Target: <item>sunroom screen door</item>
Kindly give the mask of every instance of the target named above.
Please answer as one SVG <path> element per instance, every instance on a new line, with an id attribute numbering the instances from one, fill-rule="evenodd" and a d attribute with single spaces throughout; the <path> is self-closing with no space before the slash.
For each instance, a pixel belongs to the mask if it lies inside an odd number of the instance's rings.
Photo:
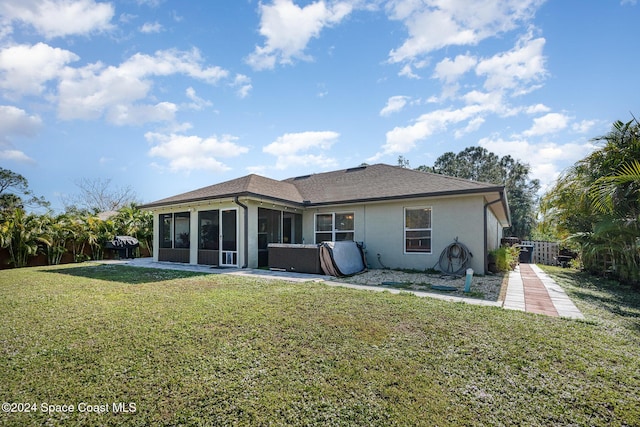
<path id="1" fill-rule="evenodd" d="M 237 209 L 230 209 L 228 210 L 221 210 L 221 242 L 220 246 L 222 249 L 220 252 L 220 266 L 238 266 L 238 254 L 237 239 L 238 232 Z"/>

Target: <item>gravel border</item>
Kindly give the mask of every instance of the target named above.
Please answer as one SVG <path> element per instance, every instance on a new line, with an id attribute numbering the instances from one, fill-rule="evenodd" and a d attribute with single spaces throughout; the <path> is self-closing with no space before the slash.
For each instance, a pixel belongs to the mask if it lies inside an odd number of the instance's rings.
<path id="1" fill-rule="evenodd" d="M 451 276 L 440 274 L 431 274 L 423 272 L 410 272 L 387 269 L 371 269 L 353 276 L 334 279 L 335 281 L 359 285 L 378 286 L 382 288 L 392 288 L 411 291 L 420 291 L 461 297 L 482 299 L 489 301 L 499 301 L 504 299 L 504 292 L 500 292 L 507 287 L 508 275 L 503 273 L 473 276 L 469 294 L 464 291 L 466 276 Z M 446 286 L 456 289 L 449 291 L 440 291 L 432 288 L 431 285 L 438 286 Z"/>

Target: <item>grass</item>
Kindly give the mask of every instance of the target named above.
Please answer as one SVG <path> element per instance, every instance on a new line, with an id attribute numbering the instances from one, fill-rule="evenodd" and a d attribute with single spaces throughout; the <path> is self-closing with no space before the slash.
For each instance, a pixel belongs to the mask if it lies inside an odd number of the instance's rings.
<path id="1" fill-rule="evenodd" d="M 637 294 L 588 282 L 582 287 L 584 277 L 568 271 L 552 271 L 587 317 L 587 321 L 574 321 L 494 308 L 418 298 L 407 293 L 399 295 L 331 287 L 310 283 L 301 284 L 118 266 L 85 265 L 0 271 L 0 397 L 2 402 L 35 403 L 35 413 L 0 413 L 0 425 L 22 426 L 27 425 L 337 425 L 479 425 L 640 425 L 640 314 Z M 74 405 L 74 413 L 43 412 L 43 405 Z M 110 410 L 103 413 L 78 411 L 81 402 Z M 113 404 L 123 403 L 135 405 L 135 412 L 115 413 Z"/>

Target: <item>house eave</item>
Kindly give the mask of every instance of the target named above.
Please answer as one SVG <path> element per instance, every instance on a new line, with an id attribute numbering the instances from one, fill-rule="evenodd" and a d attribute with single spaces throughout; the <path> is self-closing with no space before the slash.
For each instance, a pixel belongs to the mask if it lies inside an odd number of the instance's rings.
<path id="1" fill-rule="evenodd" d="M 212 202 L 226 199 L 230 201 L 237 197 L 252 199 L 253 200 L 292 206 L 300 208 L 311 208 L 331 206 L 370 203 L 377 203 L 404 200 L 440 197 L 447 197 L 464 196 L 497 193 L 504 193 L 504 187 L 487 187 L 475 189 L 445 191 L 387 196 L 363 198 L 358 198 L 330 201 L 315 202 L 311 201 L 296 201 L 250 192 L 231 193 L 220 195 L 213 197 L 203 197 L 165 202 L 157 202 L 141 205 L 140 208 L 144 210 L 150 210 L 160 208 L 168 208 L 182 205 L 197 204 L 206 204 L 206 202 Z M 503 205 L 508 216 L 508 210 L 506 210 L 506 200 L 504 200 Z"/>
<path id="2" fill-rule="evenodd" d="M 236 197 L 252 199 L 258 201 L 266 201 L 274 203 L 289 205 L 302 208 L 306 206 L 303 202 L 293 201 L 281 198 L 250 192 L 241 192 L 237 193 L 231 193 L 220 195 L 213 197 L 202 197 L 185 199 L 166 202 L 153 202 L 139 206 L 141 210 L 150 210 L 160 208 L 165 208 L 193 204 L 206 204 L 206 202 L 211 202 L 225 200 L 233 201 Z"/>
<path id="3" fill-rule="evenodd" d="M 415 199 L 442 197 L 448 197 L 476 195 L 491 193 L 500 193 L 504 191 L 504 187 L 489 187 L 487 188 L 462 190 L 444 191 L 424 193 L 408 194 L 389 196 L 384 196 L 372 198 L 366 198 L 348 199 L 337 201 L 313 202 L 307 202 L 302 205 L 305 207 L 317 207 L 341 205 L 352 204 L 371 203 Z"/>

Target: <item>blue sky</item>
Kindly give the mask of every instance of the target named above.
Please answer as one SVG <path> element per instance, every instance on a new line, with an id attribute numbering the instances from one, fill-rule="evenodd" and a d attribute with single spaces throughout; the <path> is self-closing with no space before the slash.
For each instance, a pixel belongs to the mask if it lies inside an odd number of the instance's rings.
<path id="1" fill-rule="evenodd" d="M 413 166 L 430 165 L 443 153 L 479 145 L 499 155 L 508 154 L 531 165 L 533 175 L 546 189 L 565 168 L 595 149 L 590 139 L 608 132 L 613 121 L 640 116 L 637 43 L 640 38 L 640 7 L 635 0 L 466 0 L 262 0 L 173 1 L 169 0 L 4 0 L 0 5 L 0 166 L 25 175 L 32 189 L 61 210 L 63 198 L 78 192 L 74 182 L 80 179 L 110 179 L 115 187 L 131 186 L 141 201 L 147 202 L 252 173 L 279 179 L 378 162 L 394 164 L 402 154 Z"/>

